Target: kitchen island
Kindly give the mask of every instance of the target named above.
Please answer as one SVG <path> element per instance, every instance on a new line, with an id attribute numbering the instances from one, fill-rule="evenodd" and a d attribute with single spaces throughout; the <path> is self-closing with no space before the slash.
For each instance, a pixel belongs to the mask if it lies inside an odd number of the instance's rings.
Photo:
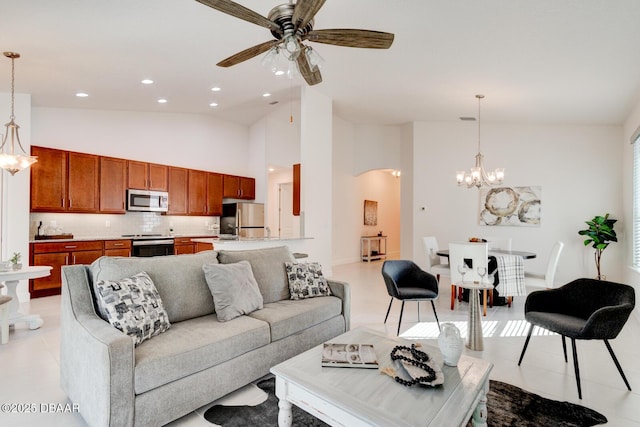
<path id="1" fill-rule="evenodd" d="M 191 238 L 192 242 L 196 243 L 198 250 L 212 249 L 219 250 L 240 250 L 257 249 L 281 246 L 287 246 L 292 253 L 309 253 L 310 245 L 312 238 L 305 237 L 295 238 L 287 238 L 267 237 L 259 238 L 253 237 L 249 238 L 241 237 L 236 240 L 223 239 L 217 238 Z"/>

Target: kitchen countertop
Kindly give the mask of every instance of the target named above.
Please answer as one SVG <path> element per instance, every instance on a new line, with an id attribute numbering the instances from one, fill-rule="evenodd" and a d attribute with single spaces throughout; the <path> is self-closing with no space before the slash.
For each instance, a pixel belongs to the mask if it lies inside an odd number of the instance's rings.
<path id="1" fill-rule="evenodd" d="M 29 243 L 59 243 L 79 241 L 94 241 L 117 240 L 132 240 L 132 237 L 112 236 L 81 236 L 75 237 L 74 238 L 68 239 L 54 239 L 34 240 L 30 240 Z M 211 239 L 218 236 L 213 235 L 209 236 L 205 234 L 175 234 L 171 236 L 166 235 L 158 236 L 158 238 L 165 238 L 169 237 L 178 238 L 183 238 L 187 237 L 196 238 L 204 238 Z"/>
<path id="2" fill-rule="evenodd" d="M 237 239 L 221 239 L 217 237 L 200 237 L 192 239 L 193 242 L 200 243 L 234 244 L 252 242 L 250 243 L 259 242 L 298 241 L 305 240 L 309 240 L 314 238 L 310 237 L 294 237 L 290 238 L 268 237 L 241 237 Z"/>

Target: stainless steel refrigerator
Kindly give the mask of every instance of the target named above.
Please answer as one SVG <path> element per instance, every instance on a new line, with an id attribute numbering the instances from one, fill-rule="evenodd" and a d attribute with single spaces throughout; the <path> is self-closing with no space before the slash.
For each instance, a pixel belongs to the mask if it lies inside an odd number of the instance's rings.
<path id="1" fill-rule="evenodd" d="M 225 203 L 223 206 L 223 215 L 220 219 L 220 233 L 225 234 L 236 235 L 240 237 L 265 237 L 264 210 L 264 204 L 258 203 Z"/>

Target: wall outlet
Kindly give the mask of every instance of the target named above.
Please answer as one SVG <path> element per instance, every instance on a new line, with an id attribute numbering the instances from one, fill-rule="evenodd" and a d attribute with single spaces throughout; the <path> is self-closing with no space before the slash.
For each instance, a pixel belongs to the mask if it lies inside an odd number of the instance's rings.
<path id="1" fill-rule="evenodd" d="M 105 227 L 109 228 L 111 225 L 110 220 L 106 220 L 105 223 Z"/>

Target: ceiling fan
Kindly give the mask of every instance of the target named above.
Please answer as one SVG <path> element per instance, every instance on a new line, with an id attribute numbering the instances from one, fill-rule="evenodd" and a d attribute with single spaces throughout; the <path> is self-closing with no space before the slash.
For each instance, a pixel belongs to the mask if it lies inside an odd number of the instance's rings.
<path id="1" fill-rule="evenodd" d="M 274 7 L 267 18 L 231 0 L 195 0 L 200 3 L 227 14 L 269 29 L 275 39 L 254 46 L 233 55 L 221 61 L 217 65 L 223 67 L 228 67 L 238 64 L 268 51 L 277 54 L 281 52 L 285 54 L 288 60 L 295 62 L 300 73 L 309 85 L 314 85 L 322 82 L 322 77 L 316 61 L 312 60 L 312 48 L 302 43 L 306 41 L 349 47 L 380 49 L 388 49 L 394 41 L 394 34 L 370 30 L 350 29 L 335 29 L 313 30 L 314 17 L 327 0 L 299 0 Z"/>

